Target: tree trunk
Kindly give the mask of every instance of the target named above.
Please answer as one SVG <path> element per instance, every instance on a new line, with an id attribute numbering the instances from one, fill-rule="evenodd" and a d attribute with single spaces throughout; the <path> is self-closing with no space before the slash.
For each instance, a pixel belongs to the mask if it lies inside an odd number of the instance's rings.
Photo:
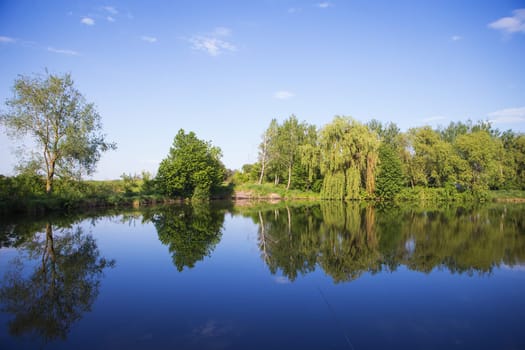
<path id="1" fill-rule="evenodd" d="M 263 179 L 264 175 L 265 167 L 265 163 L 266 163 L 264 159 L 263 158 L 261 166 L 262 164 L 262 166 L 260 175 L 258 183 L 259 185 L 262 184 Z"/>
<path id="2" fill-rule="evenodd" d="M 51 194 L 53 189 L 53 181 L 55 170 L 55 161 L 52 161 L 49 166 L 49 168 L 46 180 L 46 194 Z"/>
<path id="3" fill-rule="evenodd" d="M 291 179 L 292 169 L 292 165 L 290 164 L 288 168 L 288 181 L 287 185 L 286 190 L 289 190 L 289 188 L 291 184 Z"/>
<path id="4" fill-rule="evenodd" d="M 266 134 L 264 137 L 262 154 L 261 165 L 262 166 L 260 175 L 258 183 L 259 185 L 262 184 L 262 180 L 263 182 L 265 168 L 267 155 L 267 144 L 268 140 Z"/>

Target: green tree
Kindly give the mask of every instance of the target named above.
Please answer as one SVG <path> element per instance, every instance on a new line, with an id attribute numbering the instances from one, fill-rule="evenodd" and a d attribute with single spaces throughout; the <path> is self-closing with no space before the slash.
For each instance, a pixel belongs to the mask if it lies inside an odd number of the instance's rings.
<path id="1" fill-rule="evenodd" d="M 469 179 L 469 187 L 474 191 L 482 191 L 487 190 L 491 187 L 496 187 L 503 182 L 503 166 L 502 162 L 503 152 L 503 146 L 500 140 L 490 135 L 489 131 L 483 130 L 479 130 L 459 136 L 456 140 L 455 145 L 460 155 L 468 164 L 467 174 Z"/>
<path id="2" fill-rule="evenodd" d="M 447 142 L 453 144 L 458 136 L 466 134 L 472 130 L 472 123 L 469 119 L 466 123 L 460 121 L 458 122 L 452 122 L 445 128 L 440 130 L 441 138 Z"/>
<path id="3" fill-rule="evenodd" d="M 451 144 L 441 139 L 440 133 L 428 127 L 410 129 L 408 134 L 412 155 L 410 162 L 410 169 L 411 183 L 432 187 L 442 187 L 448 182 L 454 183 L 458 181 L 459 175 L 465 171 L 466 165 L 458 156 Z"/>
<path id="4" fill-rule="evenodd" d="M 507 130 L 501 136 L 501 140 L 503 144 L 505 154 L 503 158 L 504 166 L 505 187 L 511 189 L 525 189 L 525 134 L 517 134 L 510 130 Z"/>
<path id="5" fill-rule="evenodd" d="M 305 169 L 307 176 L 305 189 L 308 190 L 312 189 L 316 191 L 315 184 L 321 181 L 320 168 L 320 151 L 318 143 L 318 133 L 315 125 L 311 125 L 307 127 L 303 144 L 299 147 L 300 157 L 300 163 Z"/>
<path id="6" fill-rule="evenodd" d="M 36 150 L 30 154 L 28 159 L 18 166 L 22 169 L 28 169 L 45 175 L 46 181 L 46 193 L 50 194 L 53 190 L 53 183 L 55 176 L 67 178 L 75 177 L 79 178 L 84 174 L 88 175 L 94 172 L 97 163 L 101 157 L 101 153 L 116 148 L 115 144 L 106 141 L 102 131 L 101 119 L 93 103 L 87 103 L 84 97 L 75 87 L 70 74 L 60 75 L 48 74 L 44 77 L 40 76 L 19 76 L 15 81 L 13 89 L 14 97 L 5 102 L 8 108 L 7 112 L 1 115 L 0 122 L 5 125 L 9 135 L 16 139 L 28 135 L 34 142 Z"/>
<path id="7" fill-rule="evenodd" d="M 305 123 L 300 123 L 295 115 L 291 115 L 288 119 L 285 120 L 279 130 L 279 143 L 284 164 L 287 170 L 287 184 L 286 189 L 290 189 L 292 178 L 292 170 L 300 158 L 300 146 L 303 144 L 307 127 Z"/>
<path id="8" fill-rule="evenodd" d="M 376 183 L 376 193 L 381 197 L 387 199 L 393 198 L 401 189 L 403 185 L 403 175 L 401 162 L 398 155 L 390 145 L 386 144 L 382 144 L 379 149 L 379 157 L 380 163 Z"/>
<path id="9" fill-rule="evenodd" d="M 171 148 L 167 157 L 160 164 L 157 174 L 156 180 L 160 192 L 171 197 L 178 197 L 200 199 L 208 199 L 218 188 L 221 185 L 224 178 L 225 168 L 220 160 L 221 154 L 220 148 L 212 146 L 210 142 L 199 140 L 193 131 L 187 134 L 181 128 L 175 137 Z"/>
<path id="10" fill-rule="evenodd" d="M 389 122 L 384 125 L 378 120 L 373 119 L 366 124 L 370 131 L 375 132 L 379 137 L 382 142 L 390 146 L 395 149 L 399 148 L 401 143 L 400 140 L 400 130 L 398 126 L 393 122 Z"/>
<path id="11" fill-rule="evenodd" d="M 377 163 L 377 152 L 379 141 L 375 132 L 371 132 L 367 127 L 351 118 L 336 116 L 332 122 L 321 129 L 319 138 L 320 154 L 320 170 L 324 177 L 322 193 L 324 198 L 339 199 L 347 198 L 352 199 L 358 198 L 363 183 L 369 195 L 374 191 L 374 185 L 375 167 Z"/>

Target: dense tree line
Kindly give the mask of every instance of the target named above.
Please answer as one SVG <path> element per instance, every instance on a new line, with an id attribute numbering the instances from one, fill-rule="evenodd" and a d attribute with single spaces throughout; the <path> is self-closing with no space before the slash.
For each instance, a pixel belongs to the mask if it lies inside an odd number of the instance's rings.
<path id="1" fill-rule="evenodd" d="M 349 117 L 336 116 L 331 122 L 321 128 L 300 121 L 293 115 L 280 123 L 274 118 L 263 134 L 258 160 L 255 164 L 244 165 L 239 177 L 242 181 L 272 182 L 277 185 L 281 183 L 288 189 L 312 190 L 321 193 L 321 197 L 329 199 L 354 199 L 375 197 L 390 198 L 403 189 L 417 187 L 440 188 L 453 193 L 466 191 L 478 194 L 490 189 L 525 189 L 525 135 L 510 130 L 502 132 L 492 127 L 489 122 L 452 122 L 448 126 L 435 129 L 428 126 L 416 127 L 403 132 L 393 123 L 383 124 L 375 119 L 365 124 Z"/>

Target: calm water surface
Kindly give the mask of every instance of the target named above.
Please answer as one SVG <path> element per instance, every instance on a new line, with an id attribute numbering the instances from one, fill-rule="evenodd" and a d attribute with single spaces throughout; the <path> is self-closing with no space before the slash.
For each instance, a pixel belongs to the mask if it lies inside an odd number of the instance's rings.
<path id="1" fill-rule="evenodd" d="M 0 349 L 364 349 L 525 349 L 525 207 L 519 205 L 493 206 L 478 208 L 421 209 L 379 208 L 354 204 L 324 202 L 306 206 L 280 204 L 272 206 L 231 207 L 223 205 L 176 206 L 96 216 L 9 220 L 0 223 Z"/>

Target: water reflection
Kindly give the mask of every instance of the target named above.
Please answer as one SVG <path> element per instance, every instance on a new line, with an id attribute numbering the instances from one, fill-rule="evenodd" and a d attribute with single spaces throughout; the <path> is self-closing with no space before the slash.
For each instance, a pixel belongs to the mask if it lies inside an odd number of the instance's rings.
<path id="1" fill-rule="evenodd" d="M 146 214 L 144 220 L 153 222 L 158 234 L 159 239 L 163 244 L 168 246 L 169 251 L 172 256 L 173 263 L 180 272 L 186 267 L 193 268 L 197 262 L 210 255 L 220 240 L 222 235 L 222 230 L 226 209 L 218 206 L 212 206 L 208 203 L 191 204 L 165 207 Z"/>
<path id="2" fill-rule="evenodd" d="M 20 248 L 21 255 L 10 262 L 4 276 L 0 290 L 0 302 L 2 311 L 10 314 L 14 317 L 8 323 L 9 333 L 16 336 L 29 335 L 39 339 L 44 343 L 57 339 L 65 339 L 72 325 L 82 317 L 83 313 L 88 312 L 97 297 L 103 272 L 106 268 L 114 266 L 115 262 L 102 257 L 94 239 L 90 234 L 85 233 L 81 227 L 60 227 L 48 222 L 44 224 L 33 223 L 29 226 L 24 224 L 3 227 L 3 237 L 13 237 L 13 239 L 3 239 L 3 245 L 15 245 Z"/>
<path id="3" fill-rule="evenodd" d="M 318 265 L 336 282 L 351 281 L 366 273 L 377 273 L 381 271 L 395 271 L 401 264 L 414 271 L 429 272 L 437 268 L 445 268 L 453 273 L 490 273 L 492 269 L 503 264 L 510 266 L 525 263 L 525 224 L 523 216 L 523 208 L 519 206 L 470 209 L 461 208 L 426 210 L 391 208 L 376 208 L 370 205 L 364 207 L 358 203 L 324 202 L 318 205 L 306 207 L 282 207 L 269 210 L 244 211 L 245 215 L 251 216 L 254 222 L 259 224 L 258 241 L 262 259 L 266 262 L 272 274 L 280 273 L 291 281 L 314 270 Z"/>

